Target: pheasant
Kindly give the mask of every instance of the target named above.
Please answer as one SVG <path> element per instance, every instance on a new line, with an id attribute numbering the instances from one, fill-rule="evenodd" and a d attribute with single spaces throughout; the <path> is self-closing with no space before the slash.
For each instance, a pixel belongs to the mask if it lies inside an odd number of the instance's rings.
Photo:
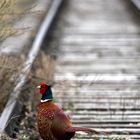
<path id="1" fill-rule="evenodd" d="M 77 127 L 73 127 L 71 122 L 68 116 L 66 115 L 65 114 L 62 109 L 57 106 L 57 105 L 53 103 L 53 97 L 52 93 L 51 86 L 44 83 L 41 83 L 38 87 L 40 90 L 40 94 L 42 94 L 41 100 L 37 107 L 37 120 L 38 130 L 43 140 L 69 140 L 74 136 L 76 131 L 82 131 L 88 133 L 97 133 L 96 131 L 88 128 Z"/>

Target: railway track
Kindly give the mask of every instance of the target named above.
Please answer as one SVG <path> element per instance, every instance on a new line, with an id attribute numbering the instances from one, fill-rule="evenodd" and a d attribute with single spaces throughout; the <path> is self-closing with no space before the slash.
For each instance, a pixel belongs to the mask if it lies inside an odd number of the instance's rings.
<path id="1" fill-rule="evenodd" d="M 93 135 L 88 136 L 86 135 L 77 135 L 75 139 L 89 140 L 98 139 L 108 139 L 108 137 L 116 137 L 127 138 L 133 140 L 139 140 L 140 138 L 140 76 L 139 72 L 140 72 L 139 60 L 140 56 L 140 37 L 139 30 L 140 32 L 139 22 L 132 8 L 130 8 L 129 1 L 115 0 L 78 0 L 80 1 L 72 0 L 67 0 L 55 23 L 55 27 L 50 30 L 50 40 L 46 50 L 49 55 L 55 55 L 57 56 L 55 68 L 54 79 L 55 84 L 53 89 L 55 96 L 64 109 L 69 113 L 73 123 L 76 126 L 82 125 L 81 126 L 93 128 L 100 132 L 99 136 Z M 17 97 L 22 87 L 25 82 L 31 68 L 33 62 L 38 53 L 44 38 L 45 32 L 43 32 L 41 39 L 33 44 L 33 54 L 31 53 L 33 57 L 28 57 L 32 59 L 26 61 L 25 70 L 28 70 L 26 74 L 21 73 L 21 83 L 15 89 L 17 96 L 12 96 L 13 108 L 17 102 Z M 5 120 L 3 124 L 0 128 L 3 132 L 11 115 L 7 116 L 7 122 L 4 117 L 8 111 L 12 112 L 7 103 L 7 108 L 1 117 L 0 124 Z M 51 15 L 49 18 L 50 22 L 47 22 L 47 29 L 46 27 L 42 29 L 48 30 L 52 21 Z M 56 13 L 57 9 L 53 14 L 53 18 Z M 55 9 L 59 7 L 54 4 Z M 28 68 L 28 64 L 30 64 Z"/>
<path id="2" fill-rule="evenodd" d="M 109 137 L 120 137 L 129 138 L 133 140 L 140 139 L 140 102 L 139 73 L 140 69 L 139 62 L 140 54 L 139 49 L 140 37 L 139 33 L 140 29 L 139 24 L 132 10 L 128 8 L 129 6 L 128 1 L 116 0 L 79 0 L 78 2 L 75 0 L 69 0 L 65 9 L 61 13 L 58 19 L 58 22 L 55 26 L 57 27 L 52 32 L 52 47 L 56 42 L 58 49 L 57 54 L 56 69 L 54 78 L 56 84 L 53 90 L 58 100 L 62 105 L 65 110 L 69 110 L 72 120 L 75 126 L 79 126 L 79 124 L 85 127 L 89 127 L 101 132 L 101 136 L 78 136 L 79 139 L 93 139 L 97 137 L 105 139 Z"/>

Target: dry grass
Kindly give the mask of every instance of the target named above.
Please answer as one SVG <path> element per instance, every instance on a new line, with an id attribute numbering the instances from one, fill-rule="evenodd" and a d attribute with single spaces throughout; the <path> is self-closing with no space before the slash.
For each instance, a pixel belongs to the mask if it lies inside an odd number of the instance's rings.
<path id="1" fill-rule="evenodd" d="M 1 0 L 0 5 L 0 43 L 6 39 L 7 38 L 11 36 L 19 35 L 25 31 L 24 29 L 17 29 L 13 27 L 14 23 L 20 19 L 24 14 L 28 12 L 32 9 L 34 5 L 33 6 L 34 1 L 32 0 Z M 0 55 L 0 95 L 0 114 L 5 105 L 10 93 L 15 85 L 16 79 L 20 70 L 21 65 L 24 59 L 18 56 L 14 56 Z"/>
<path id="2" fill-rule="evenodd" d="M 1 85 L 0 92 L 0 112 L 2 111 L 4 106 L 5 106 L 6 103 L 10 93 L 11 93 L 13 88 L 15 84 L 16 79 L 20 70 L 20 64 L 22 64 L 22 60 L 13 56 L 6 56 L 2 55 L 1 57 L 0 55 L 0 87 Z"/>
<path id="3" fill-rule="evenodd" d="M 22 30 L 18 29 L 14 28 L 13 25 L 15 22 L 16 21 L 20 19 L 24 14 L 30 11 L 30 10 L 33 6 L 33 0 L 21 0 L 23 1 L 19 0 L 1 0 L 0 5 L 0 22 L 1 20 L 0 25 L 0 42 L 7 38 L 8 37 L 9 37 L 13 35 L 17 35 L 22 32 L 20 31 Z"/>
<path id="4" fill-rule="evenodd" d="M 11 36 L 15 36 L 20 34 L 25 31 L 23 30 L 25 29 L 21 29 L 13 27 L 14 23 L 24 16 L 26 14 L 31 11 L 34 6 L 35 1 L 33 0 L 1 0 L 0 5 L 0 44 L 7 38 Z M 0 115 L 6 103 L 8 98 L 14 87 L 16 83 L 16 80 L 18 76 L 22 66 L 24 58 L 18 56 L 14 56 L 0 55 L 0 98 Z M 3 140 L 12 140 L 11 138 L 7 137 L 8 136 L 4 134 L 0 134 L 0 139 Z M 29 86 L 34 85 L 36 84 L 36 80 L 33 80 Z M 28 121 L 31 115 L 33 115 L 33 113 L 30 113 L 32 114 L 26 112 L 27 114 Z M 22 137 L 18 137 L 18 139 L 27 139 L 25 135 L 20 136 Z M 31 111 L 31 108 L 35 108 L 33 106 L 31 107 L 29 103 L 28 108 L 29 106 L 28 110 Z M 25 86 L 27 92 L 29 88 Z M 31 98 L 35 97 L 33 96 L 29 97 Z M 31 74 L 32 76 L 34 75 L 32 74 Z M 31 127 L 31 126 L 32 125 L 28 126 Z M 44 61 L 46 60 L 41 60 Z"/>

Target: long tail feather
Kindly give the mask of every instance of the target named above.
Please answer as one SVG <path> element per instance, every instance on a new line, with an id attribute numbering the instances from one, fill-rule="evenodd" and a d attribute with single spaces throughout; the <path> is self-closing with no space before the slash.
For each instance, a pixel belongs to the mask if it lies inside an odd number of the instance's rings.
<path id="1" fill-rule="evenodd" d="M 72 132 L 81 131 L 88 133 L 93 133 L 98 134 L 98 132 L 94 130 L 89 128 L 77 127 L 71 127 L 69 128 L 68 128 L 64 131 L 68 132 Z"/>

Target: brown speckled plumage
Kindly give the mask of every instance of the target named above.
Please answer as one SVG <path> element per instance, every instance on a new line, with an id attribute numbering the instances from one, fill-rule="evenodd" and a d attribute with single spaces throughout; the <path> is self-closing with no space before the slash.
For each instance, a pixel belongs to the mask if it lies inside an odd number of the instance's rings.
<path id="1" fill-rule="evenodd" d="M 71 135 L 71 138 L 74 134 L 74 132 L 69 133 L 71 134 L 66 134 L 65 130 L 70 127 L 72 127 L 72 125 L 69 119 L 63 112 L 60 108 L 51 101 L 47 101 L 49 102 L 40 103 L 37 108 L 38 112 L 37 115 L 38 125 L 38 129 L 40 134 L 43 139 L 44 140 L 69 140 L 69 136 L 67 139 L 67 135 Z"/>

